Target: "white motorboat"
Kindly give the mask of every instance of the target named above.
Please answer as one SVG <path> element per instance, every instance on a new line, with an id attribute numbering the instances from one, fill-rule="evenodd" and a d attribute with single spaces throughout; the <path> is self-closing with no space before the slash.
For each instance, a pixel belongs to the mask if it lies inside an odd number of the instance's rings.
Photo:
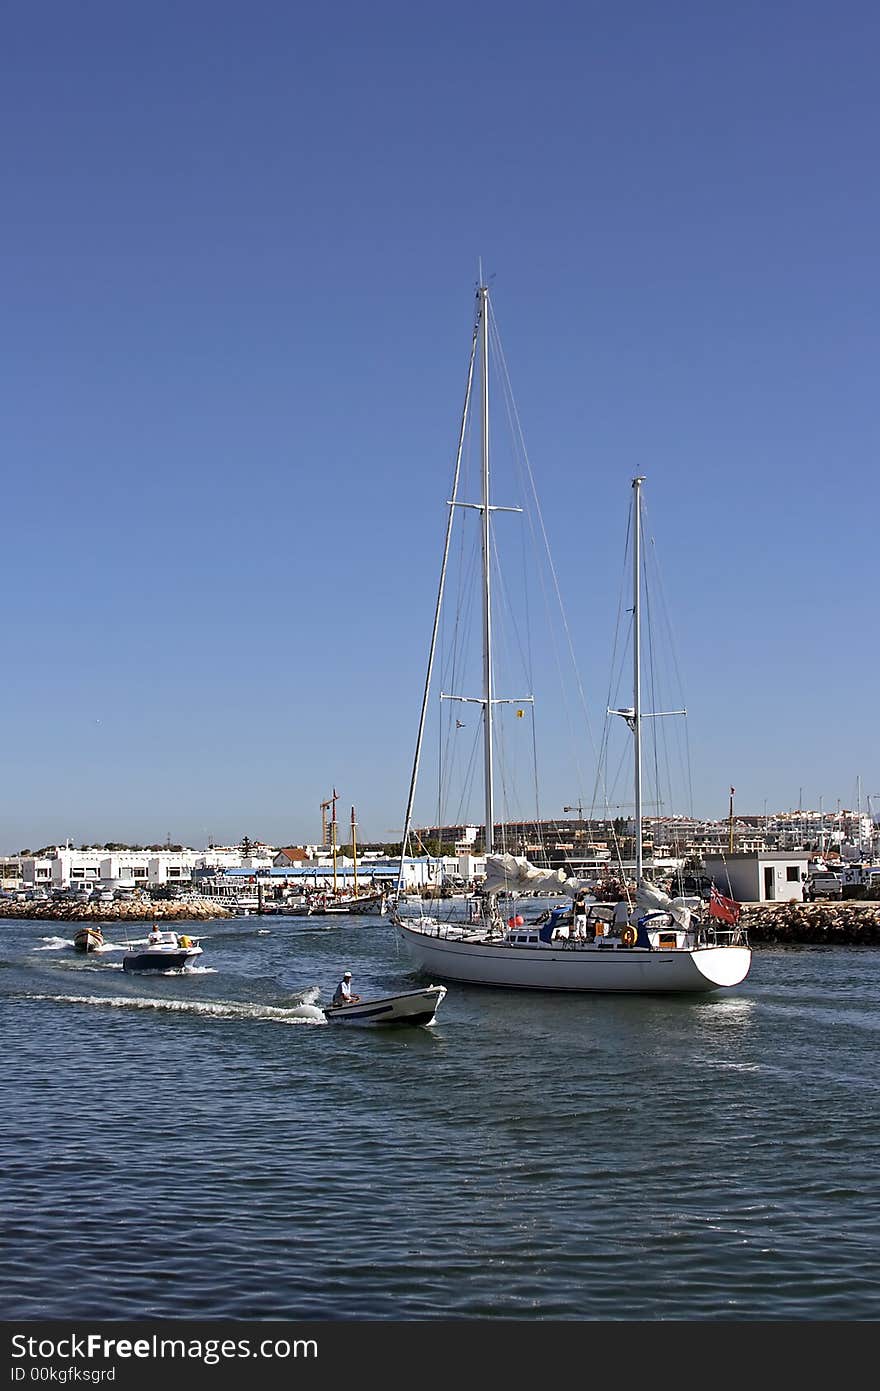
<path id="1" fill-rule="evenodd" d="M 446 995 L 447 991 L 445 986 L 433 985 L 394 996 L 326 1006 L 323 1012 L 328 1022 L 333 1023 L 380 1025 L 404 1024 L 409 1025 L 428 1025 L 433 1024 L 436 1012 Z"/>
<path id="2" fill-rule="evenodd" d="M 203 952 L 199 938 L 168 930 L 152 933 L 146 945 L 132 948 L 124 954 L 122 961 L 123 970 L 135 972 L 162 971 L 182 971 L 191 965 Z"/>
<path id="3" fill-rule="evenodd" d="M 685 710 L 643 713 L 641 699 L 641 477 L 632 480 L 633 650 L 633 705 L 607 714 L 623 717 L 633 736 L 636 893 L 626 922 L 582 934 L 506 925 L 498 896 L 513 893 L 549 893 L 568 897 L 576 909 L 590 900 L 591 883 L 562 871 L 540 870 L 523 857 L 495 854 L 494 762 L 503 752 L 503 741 L 493 735 L 493 723 L 501 718 L 500 707 L 516 705 L 515 717 L 522 717 L 535 698 L 500 696 L 496 694 L 490 568 L 500 548 L 493 539 L 494 513 L 522 510 L 489 502 L 489 360 L 490 314 L 488 289 L 482 284 L 477 291 L 477 312 L 453 483 L 449 493 L 446 537 L 404 829 L 398 890 L 402 887 L 404 861 L 413 824 L 413 809 L 455 517 L 477 516 L 482 564 L 482 688 L 481 695 L 441 694 L 441 700 L 464 701 L 481 712 L 486 880 L 467 924 L 442 922 L 435 903 L 430 919 L 403 918 L 393 907 L 390 914 L 398 934 L 417 966 L 431 976 L 488 986 L 579 992 L 710 992 L 739 985 L 750 970 L 751 954 L 745 933 L 737 926 L 738 904 L 721 927 L 711 916 L 705 924 L 700 920 L 700 899 L 668 896 L 644 879 L 642 847 L 642 723 L 663 714 L 685 715 Z M 463 501 L 459 493 L 477 351 L 480 355 L 482 433 L 479 502 Z"/>

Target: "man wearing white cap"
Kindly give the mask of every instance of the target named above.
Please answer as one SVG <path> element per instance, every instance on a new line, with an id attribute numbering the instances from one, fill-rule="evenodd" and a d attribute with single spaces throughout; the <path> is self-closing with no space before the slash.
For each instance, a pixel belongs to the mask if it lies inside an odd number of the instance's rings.
<path id="1" fill-rule="evenodd" d="M 352 974 L 350 970 L 346 970 L 343 974 L 343 977 L 336 989 L 332 1001 L 332 1005 L 338 1005 L 351 1003 L 359 1001 L 359 996 L 351 991 L 351 982 Z"/>

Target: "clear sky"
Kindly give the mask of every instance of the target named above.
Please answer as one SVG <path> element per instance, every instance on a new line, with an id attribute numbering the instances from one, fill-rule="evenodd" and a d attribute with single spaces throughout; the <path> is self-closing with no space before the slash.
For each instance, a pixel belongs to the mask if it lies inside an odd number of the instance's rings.
<path id="1" fill-rule="evenodd" d="M 361 840 L 393 839 L 402 827 L 480 259 L 486 272 L 545 514 L 562 552 L 583 540 L 580 581 L 592 602 L 568 601 L 587 693 L 599 715 L 605 701 L 622 528 L 632 474 L 644 473 L 653 526 L 672 551 L 665 575 L 690 715 L 696 813 L 724 817 L 731 783 L 740 811 L 856 804 L 857 782 L 879 811 L 877 586 L 880 286 L 880 186 L 877 179 L 879 7 L 868 0 L 720 5 L 686 2 L 289 5 L 278 0 L 10 1 L 2 19 L 2 567 L 5 604 L 0 719 L 0 851 L 56 840 L 318 840 L 321 801 L 337 788 L 342 821 L 356 804 Z M 578 794 L 563 776 L 546 790 L 549 817 Z"/>

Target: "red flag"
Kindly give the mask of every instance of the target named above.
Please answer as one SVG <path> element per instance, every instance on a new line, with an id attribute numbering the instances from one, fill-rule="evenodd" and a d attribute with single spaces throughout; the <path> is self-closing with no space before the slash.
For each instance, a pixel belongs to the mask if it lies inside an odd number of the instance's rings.
<path id="1" fill-rule="evenodd" d="M 713 884 L 710 891 L 709 910 L 709 915 L 720 919 L 735 926 L 739 919 L 741 911 L 741 906 L 736 900 L 723 896 Z"/>

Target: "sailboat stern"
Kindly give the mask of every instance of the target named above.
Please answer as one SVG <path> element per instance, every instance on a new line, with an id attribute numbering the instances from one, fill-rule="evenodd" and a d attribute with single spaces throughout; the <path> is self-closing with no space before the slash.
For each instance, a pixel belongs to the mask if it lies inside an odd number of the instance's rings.
<path id="1" fill-rule="evenodd" d="M 707 983 L 707 988 L 719 988 L 732 987 L 741 983 L 747 977 L 751 964 L 751 949 L 747 946 L 726 945 L 698 948 L 691 953 L 694 964 Z"/>

